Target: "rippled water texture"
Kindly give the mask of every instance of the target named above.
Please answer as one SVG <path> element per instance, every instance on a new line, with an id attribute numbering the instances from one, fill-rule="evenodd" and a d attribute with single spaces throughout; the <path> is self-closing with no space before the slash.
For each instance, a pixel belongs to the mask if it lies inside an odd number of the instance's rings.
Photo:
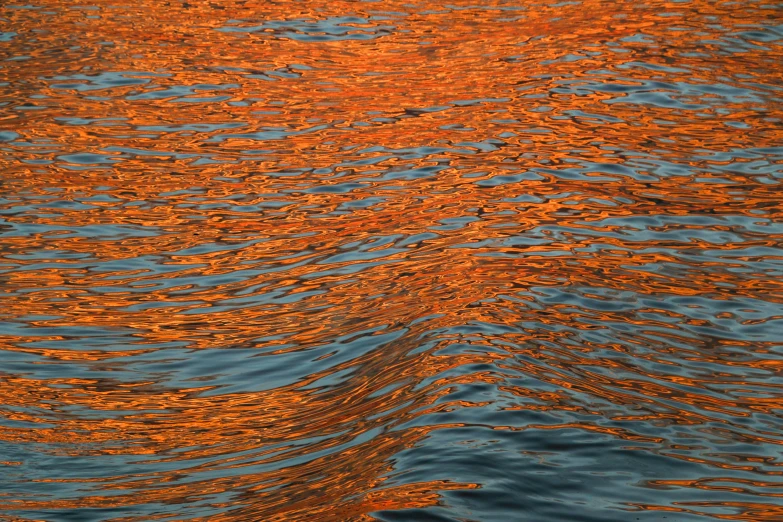
<path id="1" fill-rule="evenodd" d="M 783 520 L 783 10 L 777 1 L 446 1 L 40 0 L 27 5 L 3 2 L 0 17 L 0 519 L 62 521 L 479 521 L 483 522 Z"/>

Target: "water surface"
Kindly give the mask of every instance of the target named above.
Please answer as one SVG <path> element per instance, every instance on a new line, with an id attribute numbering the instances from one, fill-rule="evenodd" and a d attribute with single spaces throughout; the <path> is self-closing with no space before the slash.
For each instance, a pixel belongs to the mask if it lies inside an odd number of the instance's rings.
<path id="1" fill-rule="evenodd" d="M 774 1 L 670 1 L 281 1 L 21 0 L 0 6 L 0 519 L 59 521 L 478 521 L 485 522 L 782 520 L 783 490 L 783 247 L 783 10 Z"/>

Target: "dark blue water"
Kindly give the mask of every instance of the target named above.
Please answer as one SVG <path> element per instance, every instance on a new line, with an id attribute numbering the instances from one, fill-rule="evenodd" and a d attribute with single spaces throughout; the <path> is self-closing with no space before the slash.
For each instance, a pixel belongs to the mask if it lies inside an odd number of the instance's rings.
<path id="1" fill-rule="evenodd" d="M 481 521 L 783 521 L 783 198 L 783 9 L 768 1 L 571 2 L 449 1 L 208 1 L 41 0 L 0 6 L 0 521 Z"/>

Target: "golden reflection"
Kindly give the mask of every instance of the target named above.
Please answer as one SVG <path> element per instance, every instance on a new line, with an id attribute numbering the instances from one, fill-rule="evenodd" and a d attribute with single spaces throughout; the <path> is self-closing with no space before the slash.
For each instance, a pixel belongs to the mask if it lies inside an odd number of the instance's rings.
<path id="1" fill-rule="evenodd" d="M 779 197 L 783 107 L 779 91 L 781 42 L 743 33 L 780 17 L 773 5 L 711 2 L 447 2 L 150 2 L 42 0 L 29 7 L 4 5 L 0 72 L 2 172 L 0 286 L 2 293 L 0 352 L 10 366 L 0 369 L 0 440 L 4 448 L 32 448 L 3 458 L 0 465 L 18 471 L 36 458 L 106 459 L 107 471 L 32 476 L 30 484 L 62 487 L 61 494 L 1 494 L 0 511 L 11 514 L 113 507 L 112 520 L 151 520 L 188 506 L 188 520 L 376 520 L 376 512 L 448 505 L 448 492 L 482 489 L 480 481 L 396 478 L 399 454 L 424 446 L 447 429 L 468 428 L 469 422 L 442 420 L 469 410 L 552 419 L 515 425 L 474 423 L 501 432 L 573 430 L 640 445 L 638 450 L 701 466 L 701 479 L 651 479 L 650 487 L 735 493 L 745 501 L 626 504 L 638 508 L 738 520 L 779 520 L 771 476 L 780 475 L 780 461 L 708 454 L 700 443 L 674 444 L 681 430 L 753 447 L 780 448 L 780 384 L 767 377 L 780 371 L 779 349 L 769 333 L 781 320 Z M 460 390 L 489 386 L 503 400 Z M 728 469 L 755 479 L 722 476 Z"/>

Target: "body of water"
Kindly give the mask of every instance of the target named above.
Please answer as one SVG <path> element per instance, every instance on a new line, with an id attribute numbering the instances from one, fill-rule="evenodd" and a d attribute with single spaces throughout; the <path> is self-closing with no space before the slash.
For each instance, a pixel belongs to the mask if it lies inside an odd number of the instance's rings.
<path id="1" fill-rule="evenodd" d="M 783 9 L 774 1 L 728 1 L 267 0 L 21 0 L 0 6 L 0 519 L 11 521 L 202 521 L 707 522 L 711 520 L 780 521 L 783 517 Z"/>

